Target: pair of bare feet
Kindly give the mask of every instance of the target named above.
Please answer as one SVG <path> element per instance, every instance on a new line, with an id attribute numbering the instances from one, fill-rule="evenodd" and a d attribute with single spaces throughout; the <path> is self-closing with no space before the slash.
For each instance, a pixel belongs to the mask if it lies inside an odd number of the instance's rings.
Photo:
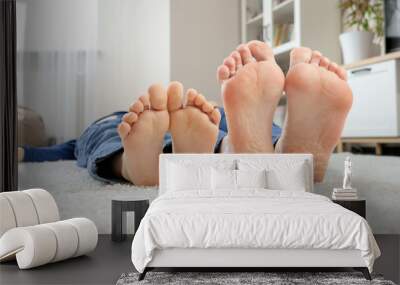
<path id="1" fill-rule="evenodd" d="M 222 85 L 222 96 L 227 119 L 229 143 L 234 153 L 313 153 L 315 162 L 314 171 L 316 182 L 322 181 L 330 155 L 340 137 L 346 117 L 352 103 L 352 93 L 346 81 L 346 74 L 344 70 L 324 57 L 318 52 L 305 48 L 297 48 L 292 50 L 290 68 L 286 78 L 275 61 L 272 50 L 263 42 L 254 41 L 241 45 L 225 59 L 223 64 L 218 68 L 217 76 Z M 137 185 L 158 185 L 158 156 L 162 151 L 164 135 L 168 130 L 172 134 L 174 153 L 213 153 L 217 138 L 220 114 L 205 98 L 192 89 L 186 92 L 187 103 L 183 102 L 183 88 L 180 83 L 174 82 L 169 85 L 167 92 L 159 85 L 151 86 L 147 95 L 142 97 L 131 106 L 129 113 L 125 115 L 118 129 L 125 150 L 117 162 L 117 168 L 123 177 Z M 288 109 L 282 135 L 274 149 L 271 138 L 273 115 L 284 90 L 287 95 Z"/>
<path id="2" fill-rule="evenodd" d="M 314 177 L 316 182 L 322 181 L 324 176 L 330 155 L 339 139 L 348 113 L 352 104 L 352 93 L 346 81 L 348 76 L 344 70 L 317 51 L 302 47 L 293 49 L 290 56 L 290 66 L 286 78 L 275 61 L 272 50 L 264 42 L 252 41 L 247 44 L 241 45 L 230 55 L 218 69 L 218 77 L 222 84 L 222 92 L 229 132 L 230 141 L 234 152 L 285 153 L 311 153 L 314 157 Z M 287 112 L 282 135 L 274 148 L 271 142 L 271 126 L 272 118 L 283 91 L 287 94 Z"/>
<path id="3" fill-rule="evenodd" d="M 185 94 L 181 82 L 171 82 L 166 90 L 159 84 L 152 85 L 149 89 L 147 95 L 142 96 L 129 108 L 129 112 L 125 114 L 118 128 L 124 150 L 121 156 L 117 158 L 115 168 L 118 174 L 136 185 L 153 186 L 158 184 L 158 166 L 159 156 L 162 152 L 165 134 L 169 131 L 172 137 L 173 153 L 213 153 L 217 139 L 221 116 L 219 110 L 206 100 L 204 96 L 193 89 L 188 89 Z"/>

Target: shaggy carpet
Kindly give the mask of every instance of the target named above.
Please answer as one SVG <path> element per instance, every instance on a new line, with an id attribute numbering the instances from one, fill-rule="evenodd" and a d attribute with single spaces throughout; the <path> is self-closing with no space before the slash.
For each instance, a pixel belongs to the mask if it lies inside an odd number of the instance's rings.
<path id="1" fill-rule="evenodd" d="M 42 188 L 48 190 L 53 196 L 56 201 L 60 211 L 61 219 L 69 219 L 75 217 L 85 217 L 91 219 L 96 225 L 100 234 L 111 234 L 111 202 L 114 197 L 124 197 L 132 199 L 154 199 L 157 195 L 157 189 L 148 187 L 138 187 L 128 184 L 107 184 L 93 179 L 85 168 L 81 168 L 76 165 L 76 161 L 58 161 L 56 162 L 34 163 L 19 163 L 19 189 L 38 188 Z"/>
<path id="2" fill-rule="evenodd" d="M 156 284 L 161 285 L 165 284 L 176 285 L 190 284 L 237 285 L 255 284 L 278 285 L 318 284 L 333 285 L 359 285 L 363 284 L 374 285 L 396 285 L 392 281 L 384 280 L 382 276 L 378 275 L 373 275 L 373 281 L 366 280 L 360 272 L 320 272 L 316 273 L 306 272 L 209 272 L 148 272 L 144 280 L 138 282 L 138 273 L 132 273 L 122 274 L 116 285 Z"/>

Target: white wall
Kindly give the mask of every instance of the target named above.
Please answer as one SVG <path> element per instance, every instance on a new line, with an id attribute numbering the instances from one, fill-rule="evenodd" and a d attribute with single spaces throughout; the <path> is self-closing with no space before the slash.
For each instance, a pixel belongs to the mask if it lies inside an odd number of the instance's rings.
<path id="1" fill-rule="evenodd" d="M 170 6 L 169 0 L 120 0 L 116 1 L 100 0 L 99 13 L 99 25 L 98 29 L 99 39 L 98 45 L 101 52 L 98 69 L 99 76 L 97 93 L 101 100 L 94 102 L 99 116 L 113 110 L 125 110 L 137 98 L 146 92 L 149 85 L 158 82 L 168 84 L 170 77 Z"/>
<path id="2" fill-rule="evenodd" d="M 18 0 L 18 28 L 19 63 L 18 80 L 19 104 L 31 108 L 39 113 L 44 119 L 48 135 L 57 138 L 58 142 L 77 137 L 93 120 L 118 110 L 126 110 L 133 101 L 145 92 L 150 84 L 156 82 L 167 84 L 170 78 L 170 5 L 168 0 L 34 0 Z"/>
<path id="3" fill-rule="evenodd" d="M 171 0 L 171 79 L 181 81 L 187 88 L 191 87 L 197 89 L 201 92 L 208 98 L 215 101 L 220 102 L 220 89 L 216 77 L 216 70 L 218 66 L 223 60 L 240 42 L 240 0 Z"/>
<path id="4" fill-rule="evenodd" d="M 25 43 L 25 50 L 41 51 L 68 50 L 75 50 L 84 48 L 89 49 L 96 49 L 97 34 L 96 32 L 97 28 L 98 0 L 36 0 L 32 1 L 28 0 L 19 0 L 17 1 L 27 3 Z"/>

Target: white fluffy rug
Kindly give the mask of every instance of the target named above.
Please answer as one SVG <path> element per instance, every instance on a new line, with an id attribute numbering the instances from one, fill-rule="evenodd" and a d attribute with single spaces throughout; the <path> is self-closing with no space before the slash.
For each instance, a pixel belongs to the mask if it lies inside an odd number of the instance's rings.
<path id="1" fill-rule="evenodd" d="M 23 189 L 40 187 L 50 191 L 55 198 L 60 209 L 61 217 L 65 219 L 80 216 L 86 217 L 93 220 L 98 227 L 100 233 L 111 233 L 111 199 L 116 196 L 121 195 L 137 198 L 154 198 L 157 194 L 157 188 L 141 188 L 126 184 L 118 184 L 110 185 L 97 181 L 90 177 L 86 169 L 77 167 L 74 161 L 60 161 L 58 162 L 36 163 L 20 163 L 19 168 L 19 188 Z M 367 199 L 367 218 L 375 234 L 400 234 L 400 157 L 382 157 L 367 155 L 351 155 L 353 162 L 354 184 L 358 189 L 360 196 Z M 315 192 L 330 197 L 333 187 L 340 187 L 343 175 L 343 161 L 348 154 L 333 154 L 330 162 L 324 183 L 316 185 Z"/>
<path id="2" fill-rule="evenodd" d="M 111 201 L 113 197 L 121 196 L 140 199 L 150 198 L 153 199 L 157 196 L 157 188 L 142 187 L 138 187 L 128 184 L 107 184 L 93 179 L 88 173 L 86 169 L 78 167 L 74 161 L 60 161 L 56 162 L 36 163 L 21 163 L 19 166 L 19 187 L 21 190 L 31 188 L 42 188 L 47 190 L 54 196 L 60 211 L 61 219 L 67 219 L 75 217 L 85 217 L 94 221 L 98 228 L 99 233 L 104 234 L 111 233 Z"/>

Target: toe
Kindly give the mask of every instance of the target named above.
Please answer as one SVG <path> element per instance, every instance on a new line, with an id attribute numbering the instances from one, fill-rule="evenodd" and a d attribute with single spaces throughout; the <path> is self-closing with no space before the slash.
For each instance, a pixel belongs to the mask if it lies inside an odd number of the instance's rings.
<path id="1" fill-rule="evenodd" d="M 150 103 L 149 95 L 143 95 L 139 97 L 139 99 L 142 103 L 144 107 L 144 110 L 149 110 L 151 108 Z M 150 89 L 149 90 L 150 92 Z"/>
<path id="2" fill-rule="evenodd" d="M 153 110 L 166 110 L 167 108 L 167 98 L 166 93 L 164 87 L 160 84 L 155 84 L 150 87 L 148 91 L 149 93 L 149 104 Z"/>
<path id="3" fill-rule="evenodd" d="M 252 55 L 257 61 L 274 60 L 274 57 L 272 49 L 265 43 L 260 41 L 252 41 L 247 44 Z"/>
<path id="4" fill-rule="evenodd" d="M 319 66 L 324 68 L 328 68 L 330 64 L 330 60 L 326 57 L 322 57 L 320 61 Z"/>
<path id="5" fill-rule="evenodd" d="M 212 112 L 214 108 L 212 104 L 208 102 L 205 102 L 201 107 L 201 108 L 203 112 L 208 114 Z"/>
<path id="6" fill-rule="evenodd" d="M 322 58 L 322 54 L 318 51 L 313 51 L 312 54 L 310 63 L 318 66 L 320 65 L 320 62 Z"/>
<path id="7" fill-rule="evenodd" d="M 129 110 L 130 112 L 134 112 L 139 115 L 141 113 L 144 111 L 144 106 L 142 102 L 142 101 L 139 100 L 137 101 L 133 104 L 130 106 Z"/>
<path id="8" fill-rule="evenodd" d="M 242 66 L 243 65 L 240 54 L 238 51 L 235 51 L 231 53 L 231 57 L 235 60 L 236 70 L 236 71 L 240 69 Z"/>
<path id="9" fill-rule="evenodd" d="M 347 80 L 347 73 L 343 68 L 339 67 L 336 63 L 333 62 L 332 61 L 328 67 L 328 70 L 336 74 L 339 78 L 343 80 Z"/>
<path id="10" fill-rule="evenodd" d="M 168 86 L 167 93 L 168 99 L 167 103 L 168 111 L 172 112 L 182 108 L 183 100 L 183 85 L 179 82 L 173 82 Z"/>
<path id="11" fill-rule="evenodd" d="M 290 67 L 292 67 L 297 64 L 300 63 L 309 63 L 311 59 L 312 55 L 312 50 L 308 48 L 304 47 L 298 47 L 300 48 L 295 48 L 291 51 L 290 56 Z"/>
<path id="12" fill-rule="evenodd" d="M 334 73 L 336 73 L 338 68 L 338 65 L 335 63 L 333 62 L 332 61 L 328 67 L 328 70 Z"/>
<path id="13" fill-rule="evenodd" d="M 192 106 L 194 105 L 194 101 L 196 97 L 198 94 L 197 90 L 193 89 L 194 88 L 189 88 L 186 93 L 186 106 Z"/>
<path id="14" fill-rule="evenodd" d="M 221 83 L 226 80 L 229 79 L 230 75 L 230 73 L 229 69 L 226 65 L 222 65 L 218 67 L 217 74 L 217 78 L 220 83 Z"/>
<path id="15" fill-rule="evenodd" d="M 244 44 L 241 44 L 237 49 L 237 50 L 239 53 L 240 54 L 243 65 L 247 64 L 255 60 L 251 54 L 250 50 L 248 46 Z"/>
<path id="16" fill-rule="evenodd" d="M 137 121 L 138 117 L 138 115 L 134 112 L 128 112 L 130 113 L 126 113 L 122 118 L 122 120 L 130 125 L 131 125 L 135 122 Z"/>
<path id="17" fill-rule="evenodd" d="M 235 74 L 236 70 L 236 64 L 234 58 L 230 57 L 227 57 L 224 61 L 224 65 L 228 67 L 230 74 L 231 75 Z"/>
<path id="18" fill-rule="evenodd" d="M 218 126 L 220 122 L 221 118 L 221 116 L 220 112 L 218 108 L 214 108 L 210 115 L 209 116 L 212 122 Z"/>
<path id="19" fill-rule="evenodd" d="M 129 133 L 131 129 L 130 125 L 127 123 L 123 121 L 124 122 L 121 122 L 118 126 L 118 133 L 120 137 L 122 140 L 126 138 L 126 137 Z"/>
<path id="20" fill-rule="evenodd" d="M 195 98 L 194 101 L 194 105 L 200 107 L 204 104 L 206 103 L 206 99 L 205 98 L 202 94 L 198 94 Z"/>
<path id="21" fill-rule="evenodd" d="M 338 67 L 336 74 L 343 80 L 347 81 L 347 74 L 346 70 L 341 67 Z"/>

